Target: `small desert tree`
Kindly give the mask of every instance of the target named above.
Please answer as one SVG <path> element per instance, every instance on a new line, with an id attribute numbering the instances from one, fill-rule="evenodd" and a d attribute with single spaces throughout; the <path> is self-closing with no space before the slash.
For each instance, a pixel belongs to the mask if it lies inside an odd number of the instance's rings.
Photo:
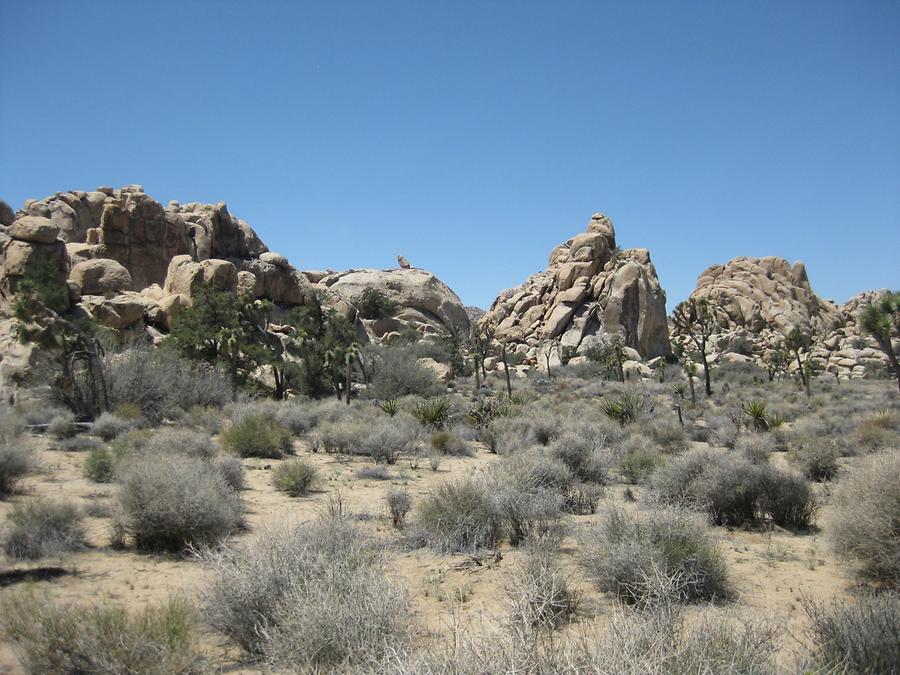
<path id="1" fill-rule="evenodd" d="M 712 396 L 710 369 L 707 354 L 707 346 L 709 338 L 715 331 L 718 326 L 713 307 L 706 298 L 691 298 L 678 304 L 673 313 L 673 321 L 676 329 L 688 337 L 695 347 L 704 368 L 705 386 L 706 396 Z"/>
<path id="2" fill-rule="evenodd" d="M 900 292 L 892 292 L 865 307 L 860 318 L 860 322 L 862 329 L 873 337 L 887 357 L 900 388 L 900 365 L 892 343 L 892 338 L 900 334 Z"/>
<path id="3" fill-rule="evenodd" d="M 770 350 L 766 352 L 763 358 L 767 372 L 769 381 L 772 382 L 780 374 L 786 372 L 790 362 L 791 356 L 782 342 Z"/>
<path id="4" fill-rule="evenodd" d="M 810 370 L 808 362 L 808 356 L 805 363 L 801 357 L 800 350 L 808 350 L 811 344 L 811 338 L 796 325 L 786 337 L 784 342 L 785 346 L 795 357 L 802 383 L 806 391 L 807 397 L 811 397 L 810 380 Z"/>

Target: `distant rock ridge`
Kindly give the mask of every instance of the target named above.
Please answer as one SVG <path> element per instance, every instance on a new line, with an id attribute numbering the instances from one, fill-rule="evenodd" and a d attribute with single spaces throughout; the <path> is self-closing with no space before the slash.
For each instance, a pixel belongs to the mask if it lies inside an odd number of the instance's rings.
<path id="1" fill-rule="evenodd" d="M 480 322 L 494 326 L 496 337 L 510 343 L 516 351 L 524 353 L 528 360 L 539 364 L 539 353 L 556 339 L 563 346 L 582 351 L 604 335 L 618 334 L 623 337 L 627 346 L 646 359 L 671 354 L 665 310 L 666 297 L 646 248 L 618 250 L 613 222 L 603 214 L 595 213 L 589 222 L 587 230 L 553 249 L 546 270 L 529 277 L 522 285 L 501 292 Z"/>
<path id="2" fill-rule="evenodd" d="M 774 256 L 755 258 L 741 256 L 723 264 L 711 266 L 702 272 L 690 297 L 709 301 L 716 313 L 718 329 L 710 340 L 712 364 L 727 361 L 752 361 L 763 364 L 772 351 L 778 347 L 789 332 L 796 327 L 811 338 L 810 359 L 822 371 L 842 377 L 866 377 L 885 366 L 886 358 L 871 337 L 862 334 L 857 324 L 857 315 L 862 308 L 885 291 L 867 291 L 859 294 L 842 306 L 820 298 L 812 289 L 805 265 L 801 262 L 790 263 L 786 259 Z M 688 340 L 675 329 L 672 334 L 674 343 L 688 346 Z"/>

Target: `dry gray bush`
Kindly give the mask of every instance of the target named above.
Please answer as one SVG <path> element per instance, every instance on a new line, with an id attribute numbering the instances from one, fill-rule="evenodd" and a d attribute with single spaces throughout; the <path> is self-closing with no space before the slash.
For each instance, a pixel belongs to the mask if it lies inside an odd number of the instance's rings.
<path id="1" fill-rule="evenodd" d="M 884 451 L 862 459 L 849 473 L 846 479 L 839 483 L 834 498 L 834 510 L 830 528 L 833 544 L 838 553 L 859 563 L 861 573 L 870 578 L 884 581 L 895 587 L 900 587 L 900 538 L 897 530 L 900 519 L 900 450 Z"/>
<path id="2" fill-rule="evenodd" d="M 199 638 L 194 609 L 184 602 L 175 600 L 131 614 L 118 605 L 65 606 L 56 603 L 45 594 L 22 590 L 4 596 L 0 601 L 0 627 L 4 636 L 12 643 L 28 673 L 127 673 L 138 675 L 192 674 L 206 672 L 209 665 L 198 650 Z"/>
<path id="3" fill-rule="evenodd" d="M 214 544 L 242 526 L 242 509 L 239 497 L 213 463 L 199 458 L 179 455 L 148 454 L 130 457 L 116 472 L 120 488 L 114 523 L 117 540 L 128 535 L 139 549 L 179 551 L 191 545 Z"/>
<path id="4" fill-rule="evenodd" d="M 156 454 L 174 454 L 203 459 L 213 459 L 218 453 L 219 449 L 217 444 L 207 433 L 184 428 L 170 427 L 156 430 L 148 437 L 142 452 Z"/>
<path id="5" fill-rule="evenodd" d="M 398 528 L 402 528 L 405 522 L 406 517 L 412 508 L 412 501 L 408 491 L 402 488 L 391 488 L 385 494 L 385 502 L 393 525 Z"/>
<path id="6" fill-rule="evenodd" d="M 13 492 L 16 484 L 30 470 L 32 453 L 29 441 L 20 438 L 0 441 L 0 498 L 4 498 Z"/>
<path id="7" fill-rule="evenodd" d="M 110 441 L 132 429 L 137 425 L 132 421 L 121 418 L 114 414 L 108 412 L 104 412 L 92 423 L 91 430 L 92 434 L 99 437 L 105 441 Z"/>
<path id="8" fill-rule="evenodd" d="M 625 603 L 645 607 L 656 607 L 683 602 L 727 600 L 732 594 L 724 561 L 704 522 L 697 515 L 678 509 L 655 509 L 632 517 L 619 508 L 611 507 L 604 512 L 602 520 L 585 533 L 580 563 L 600 590 L 611 593 Z"/>
<path id="9" fill-rule="evenodd" d="M 200 552 L 213 577 L 205 595 L 207 621 L 234 640 L 245 652 L 277 669 L 295 669 L 305 672 L 372 668 L 388 654 L 405 646 L 413 634 L 412 615 L 403 591 L 386 573 L 384 552 L 378 541 L 349 521 L 339 518 L 326 518 L 299 526 L 263 530 L 254 540 L 238 548 L 222 548 Z"/>
<path id="10" fill-rule="evenodd" d="M 509 614 L 509 620 L 513 630 L 526 631 L 547 628 L 551 629 L 559 627 L 571 620 L 577 610 L 579 598 L 570 581 L 560 568 L 557 560 L 558 550 L 553 547 L 531 546 L 527 556 L 505 579 L 502 586 Z"/>
<path id="11" fill-rule="evenodd" d="M 14 558 L 37 559 L 83 549 L 85 545 L 85 535 L 82 523 L 82 513 L 78 507 L 70 503 L 40 498 L 36 498 L 16 505 L 8 515 L 9 530 L 4 538 L 4 549 L 7 555 Z"/>

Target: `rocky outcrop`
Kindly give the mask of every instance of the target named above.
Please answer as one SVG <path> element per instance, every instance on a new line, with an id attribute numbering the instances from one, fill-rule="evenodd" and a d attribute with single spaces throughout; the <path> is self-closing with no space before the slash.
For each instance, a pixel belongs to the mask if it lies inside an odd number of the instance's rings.
<path id="1" fill-rule="evenodd" d="M 886 363 L 886 358 L 871 338 L 861 334 L 857 324 L 857 316 L 864 306 L 886 291 L 867 291 L 856 296 L 843 306 L 822 299 L 813 291 L 804 263 L 798 262 L 792 264 L 780 257 L 749 258 L 738 257 L 723 265 L 712 265 L 702 273 L 690 297 L 708 300 L 715 311 L 718 327 L 710 342 L 710 363 L 748 361 L 764 365 L 769 354 L 781 345 L 785 336 L 796 326 L 811 339 L 810 360 L 821 371 L 842 377 L 866 377 L 882 369 Z M 686 338 L 673 329 L 673 341 L 688 347 Z"/>
<path id="2" fill-rule="evenodd" d="M 456 294 L 433 274 L 419 268 L 400 268 L 389 270 L 365 269 L 331 273 L 319 278 L 314 287 L 327 292 L 327 302 L 346 314 L 348 308 L 355 317 L 354 307 L 366 289 L 373 288 L 384 294 L 396 307 L 391 317 L 361 320 L 369 336 L 377 340 L 387 338 L 401 329 L 404 324 L 412 324 L 424 334 L 439 332 L 452 326 L 468 333 L 470 322 L 464 306 Z"/>
<path id="3" fill-rule="evenodd" d="M 562 346 L 578 351 L 589 337 L 617 334 L 644 359 L 668 355 L 670 351 L 665 305 L 666 299 L 647 249 L 618 250 L 613 223 L 599 212 L 592 217 L 587 230 L 557 247 L 551 252 L 547 269 L 530 277 L 522 285 L 502 292 L 481 321 L 494 327 L 496 337 L 511 344 L 516 352 L 523 352 L 531 362 L 537 362 L 540 351 L 557 338 Z"/>

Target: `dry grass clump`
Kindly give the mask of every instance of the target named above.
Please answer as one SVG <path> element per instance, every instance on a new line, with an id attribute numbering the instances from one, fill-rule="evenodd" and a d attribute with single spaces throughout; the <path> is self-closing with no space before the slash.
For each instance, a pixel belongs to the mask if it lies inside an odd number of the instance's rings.
<path id="1" fill-rule="evenodd" d="M 839 453 L 834 443 L 827 439 L 813 439 L 805 443 L 796 446 L 789 451 L 788 458 L 790 462 L 810 480 L 818 482 L 823 482 L 831 480 L 836 476 L 839 468 L 838 461 Z"/>
<path id="2" fill-rule="evenodd" d="M 50 600 L 47 595 L 28 591 L 19 591 L 5 596 L 0 602 L 0 627 L 5 638 L 12 643 L 29 673 L 123 673 L 155 675 L 198 673 L 205 671 L 205 660 L 196 648 L 199 641 L 195 612 L 185 601 L 175 600 L 131 614 L 119 605 L 65 606 Z"/>
<path id="3" fill-rule="evenodd" d="M 284 492 L 291 497 L 300 497 L 310 492 L 318 483 L 320 479 L 319 472 L 316 466 L 305 460 L 292 460 L 281 464 L 275 468 L 272 474 L 272 483 L 277 490 Z"/>
<path id="4" fill-rule="evenodd" d="M 642 483 L 647 479 L 661 466 L 665 463 L 665 459 L 656 446 L 650 440 L 639 435 L 633 435 L 626 439 L 617 446 L 614 451 L 616 458 L 616 467 L 619 474 L 626 483 L 635 484 Z"/>
<path id="5" fill-rule="evenodd" d="M 218 453 L 218 447 L 215 441 L 206 433 L 184 428 L 171 427 L 156 430 L 149 436 L 142 450 L 147 453 L 168 454 L 175 454 L 204 459 L 214 458 Z"/>
<path id="6" fill-rule="evenodd" d="M 560 461 L 576 476 L 582 481 L 603 484 L 607 482 L 611 459 L 602 444 L 604 439 L 576 434 L 565 430 L 562 435 L 552 441 L 548 447 L 548 453 Z"/>
<path id="7" fill-rule="evenodd" d="M 647 425 L 647 432 L 656 444 L 660 447 L 663 452 L 673 454 L 682 453 L 688 449 L 688 440 L 687 435 L 683 427 L 674 420 L 662 419 L 656 419 Z"/>
<path id="8" fill-rule="evenodd" d="M 452 553 L 494 547 L 503 537 L 503 520 L 496 502 L 483 483 L 472 478 L 466 478 L 457 481 L 443 483 L 433 488 L 420 499 L 416 515 L 416 525 L 423 533 L 429 545 L 440 552 Z"/>
<path id="9" fill-rule="evenodd" d="M 412 614 L 402 589 L 387 576 L 385 557 L 380 542 L 351 522 L 338 518 L 328 518 L 296 527 L 265 530 L 254 540 L 239 548 L 222 548 L 201 553 L 213 577 L 205 597 L 207 620 L 253 657 L 279 671 L 319 672 L 340 669 L 376 670 L 380 660 L 407 644 L 413 632 Z"/>
<path id="10" fill-rule="evenodd" d="M 421 437 L 421 428 L 408 414 L 399 414 L 393 417 L 388 417 L 371 408 L 355 409 L 338 420 L 327 420 L 320 423 L 310 437 L 310 442 L 313 450 L 335 454 L 358 455 L 371 457 L 376 463 L 394 464 L 401 456 L 411 454 L 416 448 Z"/>
<path id="11" fill-rule="evenodd" d="M 875 595 L 867 595 L 851 601 L 839 601 L 827 607 L 807 601 L 805 608 L 811 623 L 809 634 L 811 646 L 810 662 L 805 669 L 809 671 L 835 673 L 895 673 L 900 663 L 900 594 L 886 592 Z"/>
<path id="12" fill-rule="evenodd" d="M 884 410 L 863 418 L 857 425 L 850 436 L 850 442 L 861 451 L 865 453 L 876 452 L 883 449 L 900 447 L 900 414 L 894 410 Z"/>
<path id="13" fill-rule="evenodd" d="M 242 509 L 239 497 L 214 464 L 205 460 L 188 456 L 151 454 L 130 457 L 117 472 L 118 481 L 121 485 L 118 498 L 118 510 L 114 517 L 116 538 L 120 540 L 128 535 L 139 550 L 181 551 L 192 545 L 214 544 L 242 526 Z"/>
<path id="14" fill-rule="evenodd" d="M 17 482 L 30 471 L 32 451 L 29 443 L 22 439 L 0 440 L 0 498 L 4 498 L 12 493 Z"/>
<path id="15" fill-rule="evenodd" d="M 12 558 L 37 559 L 71 551 L 82 550 L 85 546 L 85 536 L 82 524 L 83 514 L 75 505 L 65 502 L 39 498 L 16 505 L 8 515 L 9 530 L 5 536 L 4 547 L 5 553 Z"/>
<path id="16" fill-rule="evenodd" d="M 634 518 L 619 508 L 609 508 L 599 523 L 585 535 L 581 564 L 599 589 L 610 593 L 627 604 L 645 607 L 657 607 L 675 603 L 725 600 L 732 596 L 725 563 L 706 526 L 696 515 L 679 509 L 655 509 Z"/>
<path id="17" fill-rule="evenodd" d="M 412 501 L 408 491 L 401 488 L 391 488 L 385 494 L 385 500 L 387 509 L 394 527 L 401 528 L 404 526 L 406 517 L 412 508 Z"/>
<path id="18" fill-rule="evenodd" d="M 293 434 L 300 436 L 310 431 L 317 422 L 317 412 L 314 405 L 303 396 L 285 401 L 277 401 L 269 399 L 261 399 L 231 405 L 226 408 L 226 414 L 232 421 L 240 421 L 249 416 L 259 416 L 266 417 L 277 425 L 290 430 Z"/>
<path id="19" fill-rule="evenodd" d="M 776 451 L 776 440 L 772 434 L 753 433 L 740 436 L 735 443 L 735 451 L 754 464 L 765 464 L 769 462 L 769 458 L 772 453 Z"/>
<path id="20" fill-rule="evenodd" d="M 47 433 L 53 438 L 57 440 L 72 438 L 77 434 L 77 429 L 75 416 L 68 410 L 60 412 L 51 419 L 47 425 Z"/>
<path id="21" fill-rule="evenodd" d="M 864 576 L 891 584 L 895 587 L 900 586 L 900 498 L 900 451 L 884 451 L 861 460 L 843 481 L 838 484 L 834 498 L 834 514 L 830 528 L 834 546 L 838 553 L 859 562 L 861 572 Z"/>
<path id="22" fill-rule="evenodd" d="M 292 436 L 289 430 L 276 424 L 265 416 L 253 414 L 237 420 L 222 433 L 221 438 L 223 448 L 242 457 L 254 457 L 278 459 L 292 452 Z"/>

